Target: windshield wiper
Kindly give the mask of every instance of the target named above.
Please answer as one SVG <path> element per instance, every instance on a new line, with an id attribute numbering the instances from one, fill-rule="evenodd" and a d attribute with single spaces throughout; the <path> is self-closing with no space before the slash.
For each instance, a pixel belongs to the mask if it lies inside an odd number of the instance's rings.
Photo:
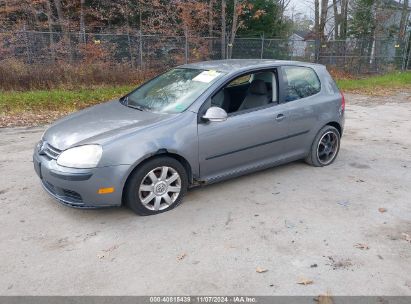
<path id="1" fill-rule="evenodd" d="M 142 111 L 146 111 L 144 110 L 146 109 L 138 105 L 132 105 L 126 104 L 127 108 L 128 107 Z"/>
<path id="2" fill-rule="evenodd" d="M 129 98 L 128 96 L 124 96 L 124 97 L 120 99 L 120 102 L 124 105 L 128 107 L 142 111 L 143 111 L 147 110 L 143 107 L 142 106 L 129 104 Z"/>

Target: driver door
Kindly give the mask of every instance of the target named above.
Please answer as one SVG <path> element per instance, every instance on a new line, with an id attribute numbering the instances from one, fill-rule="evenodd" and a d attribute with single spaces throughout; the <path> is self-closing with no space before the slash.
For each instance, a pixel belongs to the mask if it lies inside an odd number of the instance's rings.
<path id="1" fill-rule="evenodd" d="M 285 104 L 278 104 L 276 100 L 266 105 L 251 109 L 233 112 L 228 114 L 227 120 L 219 122 L 204 121 L 200 119 L 198 124 L 199 154 L 200 175 L 202 180 L 212 181 L 233 175 L 241 174 L 243 172 L 269 164 L 274 163 L 282 158 L 286 151 L 285 143 L 287 138 L 288 130 L 288 112 Z M 241 100 L 229 100 L 232 102 L 241 104 Z"/>

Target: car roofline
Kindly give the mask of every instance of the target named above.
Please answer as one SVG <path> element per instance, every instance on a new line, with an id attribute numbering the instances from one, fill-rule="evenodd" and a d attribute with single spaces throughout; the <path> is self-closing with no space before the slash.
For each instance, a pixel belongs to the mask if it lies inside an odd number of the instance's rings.
<path id="1" fill-rule="evenodd" d="M 310 67 L 314 68 L 325 67 L 324 65 L 316 63 L 312 63 L 299 61 L 281 60 L 261 59 L 228 59 L 226 60 L 221 60 L 205 61 L 193 63 L 186 64 L 178 66 L 177 68 L 186 68 L 208 70 L 213 70 L 224 73 L 230 74 L 252 70 L 259 69 L 259 68 L 263 69 L 273 67 L 273 68 L 281 66 L 303 66 Z"/>

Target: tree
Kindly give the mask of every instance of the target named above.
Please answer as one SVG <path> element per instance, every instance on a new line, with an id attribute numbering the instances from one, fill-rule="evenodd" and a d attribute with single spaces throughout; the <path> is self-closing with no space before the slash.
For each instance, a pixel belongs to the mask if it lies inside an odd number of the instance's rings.
<path id="1" fill-rule="evenodd" d="M 348 30 L 350 35 L 359 38 L 368 38 L 373 35 L 374 30 L 376 25 L 375 22 L 374 8 L 375 4 L 375 0 L 353 0 L 352 7 L 352 14 L 350 20 L 350 24 Z"/>
<path id="2" fill-rule="evenodd" d="M 292 27 L 291 21 L 284 16 L 284 5 L 288 5 L 288 1 L 283 1 L 279 2 L 271 0 L 254 0 L 252 9 L 245 13 L 244 18 L 244 26 L 238 30 L 240 35 L 249 36 L 259 36 L 262 34 L 269 37 L 276 37 L 281 38 L 288 37 L 290 31 Z"/>
<path id="3" fill-rule="evenodd" d="M 226 58 L 226 0 L 221 0 L 221 56 L 222 58 Z"/>
<path id="4" fill-rule="evenodd" d="M 409 14 L 409 9 L 410 11 L 409 4 L 409 0 L 404 0 L 402 8 L 401 17 L 399 28 L 399 31 L 398 40 L 401 42 L 405 41 L 405 36 L 407 26 L 407 22 Z"/>

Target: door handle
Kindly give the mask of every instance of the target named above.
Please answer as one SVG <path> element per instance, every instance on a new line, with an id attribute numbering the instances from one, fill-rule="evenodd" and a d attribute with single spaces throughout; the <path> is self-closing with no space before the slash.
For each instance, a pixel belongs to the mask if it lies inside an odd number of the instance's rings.
<path id="1" fill-rule="evenodd" d="M 276 120 L 279 121 L 281 121 L 286 118 L 285 115 L 281 114 L 279 114 L 276 116 Z"/>

